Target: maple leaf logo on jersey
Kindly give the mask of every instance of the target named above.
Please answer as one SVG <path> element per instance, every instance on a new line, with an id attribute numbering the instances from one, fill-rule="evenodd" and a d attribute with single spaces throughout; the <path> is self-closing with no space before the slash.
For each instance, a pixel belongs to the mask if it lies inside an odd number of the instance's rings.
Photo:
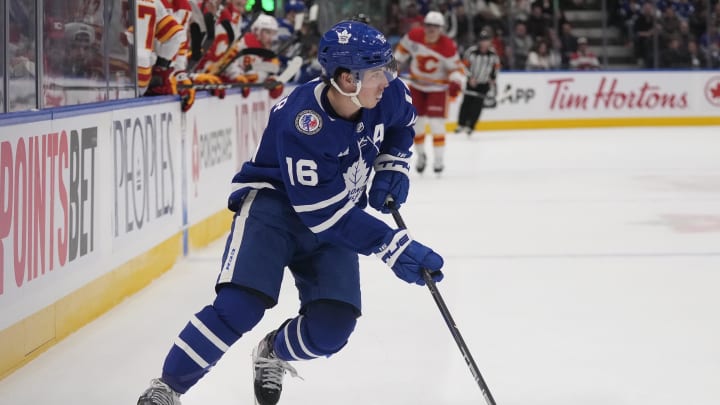
<path id="1" fill-rule="evenodd" d="M 345 44 L 349 43 L 349 41 L 352 35 L 346 29 L 341 32 L 338 32 L 338 43 L 341 44 Z"/>
<path id="2" fill-rule="evenodd" d="M 348 191 L 348 199 L 356 204 L 364 192 L 366 183 L 369 176 L 369 168 L 361 154 L 357 161 L 352 165 L 348 169 L 343 175 L 346 184 L 346 188 Z"/>
<path id="3" fill-rule="evenodd" d="M 304 110 L 299 113 L 296 117 L 295 122 L 296 129 L 301 132 L 307 135 L 313 135 L 320 131 L 322 127 L 322 119 L 315 111 L 309 110 Z"/>

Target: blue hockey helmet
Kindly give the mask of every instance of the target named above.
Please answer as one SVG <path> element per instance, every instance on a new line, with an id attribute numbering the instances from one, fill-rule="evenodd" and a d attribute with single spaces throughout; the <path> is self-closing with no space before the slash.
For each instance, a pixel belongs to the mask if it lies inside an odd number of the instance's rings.
<path id="1" fill-rule="evenodd" d="M 290 0 L 285 3 L 284 9 L 286 14 L 290 12 L 302 13 L 305 9 L 305 5 L 303 1 L 301 0 Z"/>
<path id="2" fill-rule="evenodd" d="M 344 68 L 356 74 L 369 69 L 384 68 L 388 73 L 388 81 L 396 77 L 396 68 L 391 46 L 382 33 L 376 29 L 364 23 L 357 21 L 346 20 L 338 23 L 329 29 L 322 37 L 319 44 L 318 55 L 319 62 L 322 67 L 324 76 L 331 79 L 339 68 Z"/>

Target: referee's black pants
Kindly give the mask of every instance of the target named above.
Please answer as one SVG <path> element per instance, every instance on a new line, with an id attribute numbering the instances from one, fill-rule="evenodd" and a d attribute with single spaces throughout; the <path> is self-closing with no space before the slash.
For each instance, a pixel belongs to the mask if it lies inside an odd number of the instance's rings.
<path id="1" fill-rule="evenodd" d="M 484 104 L 485 97 L 490 87 L 488 83 L 484 83 L 473 87 L 467 86 L 466 91 L 460 109 L 458 119 L 458 127 L 467 127 L 473 130 L 480 117 Z"/>

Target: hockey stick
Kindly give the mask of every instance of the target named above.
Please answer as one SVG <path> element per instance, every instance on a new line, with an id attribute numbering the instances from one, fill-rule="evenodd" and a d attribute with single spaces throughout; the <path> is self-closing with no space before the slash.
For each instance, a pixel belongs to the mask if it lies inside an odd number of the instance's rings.
<path id="1" fill-rule="evenodd" d="M 199 84 L 185 85 L 179 84 L 177 85 L 178 89 L 186 89 L 191 88 L 197 90 L 222 90 L 234 88 L 264 88 L 271 89 L 275 87 L 276 83 L 277 82 L 271 81 L 267 82 L 247 83 L 238 82 L 230 83 L 209 83 Z"/>
<path id="2" fill-rule="evenodd" d="M 239 52 L 234 55 L 229 51 L 239 45 L 243 38 L 251 29 L 252 25 L 262 13 L 258 12 L 253 17 L 247 26 L 247 28 L 240 33 L 239 37 L 234 39 L 228 46 L 226 50 L 217 62 L 213 63 L 206 67 L 207 71 L 204 73 L 209 73 L 214 75 L 218 75 L 225 71 L 240 55 Z M 198 73 L 197 68 L 203 61 L 202 57 L 196 65 L 193 73 Z"/>
<path id="3" fill-rule="evenodd" d="M 300 56 L 296 56 L 291 59 L 288 62 L 285 69 L 276 78 L 276 80 L 282 83 L 286 83 L 295 76 L 302 66 L 303 61 Z"/>
<path id="4" fill-rule="evenodd" d="M 207 26 L 205 22 L 204 15 L 195 0 L 189 1 L 191 9 L 191 15 L 192 21 L 196 23 L 202 33 L 207 33 Z"/>
<path id="5" fill-rule="evenodd" d="M 485 399 L 487 405 L 497 405 L 475 362 L 441 295 L 435 283 L 429 270 L 423 267 L 422 274 L 424 279 L 441 313 L 467 364 Z M 397 225 L 402 229 L 407 229 L 406 225 L 394 203 L 391 199 L 386 203 Z"/>
<path id="6" fill-rule="evenodd" d="M 302 64 L 302 58 L 297 56 L 290 60 L 285 70 L 278 75 L 275 79 L 263 82 L 245 83 L 240 82 L 232 83 L 213 83 L 184 85 L 178 85 L 178 88 L 182 89 L 187 88 L 192 88 L 196 90 L 213 90 L 237 88 L 245 88 L 262 87 L 271 90 L 280 84 L 284 84 L 296 75 Z"/>
<path id="7" fill-rule="evenodd" d="M 432 81 L 419 79 L 411 77 L 405 74 L 399 76 L 400 79 L 408 81 L 414 83 L 418 85 L 427 86 L 437 86 L 443 88 L 440 91 L 447 89 L 450 86 L 446 83 L 436 82 Z"/>

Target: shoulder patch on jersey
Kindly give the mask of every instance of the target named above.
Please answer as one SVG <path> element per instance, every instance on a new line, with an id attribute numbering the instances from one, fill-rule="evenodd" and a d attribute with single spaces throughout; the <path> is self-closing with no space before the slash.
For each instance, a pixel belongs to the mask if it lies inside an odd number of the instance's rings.
<path id="1" fill-rule="evenodd" d="M 364 124 L 362 121 L 358 123 L 356 127 L 356 131 L 357 133 L 361 133 L 365 128 Z"/>
<path id="2" fill-rule="evenodd" d="M 312 110 L 303 110 L 296 115 L 295 121 L 295 125 L 297 130 L 307 135 L 313 135 L 320 131 L 322 127 L 322 119 L 319 114 Z"/>

